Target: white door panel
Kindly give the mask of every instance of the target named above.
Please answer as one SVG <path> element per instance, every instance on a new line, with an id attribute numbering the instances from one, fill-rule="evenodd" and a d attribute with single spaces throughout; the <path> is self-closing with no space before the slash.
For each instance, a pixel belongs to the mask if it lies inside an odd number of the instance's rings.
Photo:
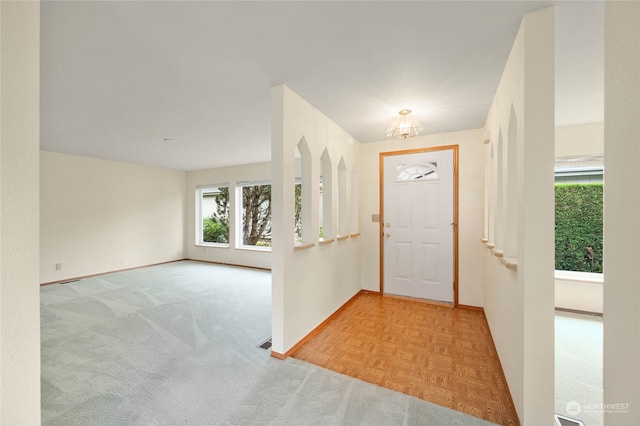
<path id="1" fill-rule="evenodd" d="M 453 149 L 419 153 L 384 156 L 383 170 L 384 210 L 383 214 L 384 224 L 383 248 L 384 292 L 392 294 L 448 302 L 454 301 L 454 191 L 454 153 Z"/>
<path id="2" fill-rule="evenodd" d="M 417 207 L 419 207 L 418 217 L 419 223 L 423 224 L 422 228 L 425 230 L 439 230 L 439 209 L 440 203 L 438 190 L 438 186 L 430 182 L 415 189 L 419 192 L 418 197 L 424 200 L 430 200 L 430 203 L 418 203 Z"/>
<path id="3" fill-rule="evenodd" d="M 396 245 L 395 256 L 397 263 L 397 269 L 396 278 L 401 279 L 410 279 L 412 275 L 412 265 L 411 248 L 411 244 L 407 242 L 397 242 Z"/>
<path id="4" fill-rule="evenodd" d="M 438 275 L 438 264 L 437 260 L 439 257 L 439 246 L 436 244 L 423 243 L 421 249 L 422 247 L 421 265 L 422 263 L 420 278 L 422 282 L 426 282 L 437 283 Z"/>

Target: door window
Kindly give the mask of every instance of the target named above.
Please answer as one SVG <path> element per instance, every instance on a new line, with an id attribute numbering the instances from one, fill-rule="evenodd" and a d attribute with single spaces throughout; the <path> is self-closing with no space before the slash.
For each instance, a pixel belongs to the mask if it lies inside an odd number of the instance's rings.
<path id="1" fill-rule="evenodd" d="M 397 166 L 398 170 L 396 181 L 430 180 L 434 180 L 439 178 L 438 176 L 437 163 L 413 164 L 408 165 L 402 164 Z"/>

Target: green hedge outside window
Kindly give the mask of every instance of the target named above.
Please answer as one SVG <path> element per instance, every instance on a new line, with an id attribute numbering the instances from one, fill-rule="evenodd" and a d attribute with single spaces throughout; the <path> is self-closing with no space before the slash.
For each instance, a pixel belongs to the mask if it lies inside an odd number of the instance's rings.
<path id="1" fill-rule="evenodd" d="M 556 184 L 555 192 L 555 270 L 561 270 L 602 273 L 603 247 L 603 184 Z"/>

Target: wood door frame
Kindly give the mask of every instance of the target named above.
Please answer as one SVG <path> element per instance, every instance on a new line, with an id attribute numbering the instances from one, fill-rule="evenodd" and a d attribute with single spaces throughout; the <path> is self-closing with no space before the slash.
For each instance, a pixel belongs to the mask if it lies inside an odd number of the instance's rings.
<path id="1" fill-rule="evenodd" d="M 438 151 L 453 150 L 453 200 L 454 204 L 453 209 L 454 218 L 453 247 L 453 259 L 454 267 L 453 276 L 454 298 L 453 307 L 459 306 L 458 293 L 458 261 L 459 249 L 458 250 L 459 211 L 459 145 L 447 145 L 445 146 L 418 148 L 398 151 L 382 152 L 379 153 L 379 200 L 380 204 L 379 227 L 380 274 L 380 293 L 384 295 L 384 225 L 385 221 L 384 214 L 384 159 L 387 157 L 400 155 L 415 154 Z"/>

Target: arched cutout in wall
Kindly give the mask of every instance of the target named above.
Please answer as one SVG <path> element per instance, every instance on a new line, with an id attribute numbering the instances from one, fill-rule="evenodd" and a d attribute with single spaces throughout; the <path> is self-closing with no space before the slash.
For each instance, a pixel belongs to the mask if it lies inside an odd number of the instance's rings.
<path id="1" fill-rule="evenodd" d="M 333 188 L 332 171 L 332 166 L 330 157 L 326 149 L 322 152 L 320 168 L 321 172 L 319 179 L 320 192 L 319 215 L 319 234 L 320 240 L 333 238 L 334 236 L 333 218 L 332 207 L 332 192 Z"/>
<path id="2" fill-rule="evenodd" d="M 491 244 L 495 244 L 495 216 L 496 194 L 496 185 L 495 148 L 493 139 L 490 143 L 489 152 L 489 172 L 488 205 L 488 242 Z"/>
<path id="3" fill-rule="evenodd" d="M 490 149 L 488 146 L 484 151 L 484 183 L 483 187 L 484 189 L 483 194 L 484 198 L 483 205 L 484 209 L 483 222 L 483 242 L 489 242 L 489 203 L 490 171 L 490 166 L 489 155 Z M 487 135 L 483 143 L 486 145 L 490 144 L 490 140 L 487 131 Z"/>
<path id="4" fill-rule="evenodd" d="M 348 186 L 347 177 L 347 168 L 343 157 L 341 157 L 338 166 L 338 235 L 345 236 L 349 234 L 349 219 L 348 196 L 347 190 Z"/>
<path id="5" fill-rule="evenodd" d="M 357 167 L 353 166 L 351 173 L 351 222 L 350 230 L 353 234 L 359 232 L 359 177 Z"/>
<path id="6" fill-rule="evenodd" d="M 518 228 L 517 229 L 518 218 L 518 122 L 517 117 L 512 104 L 507 137 L 508 150 L 507 151 L 508 164 L 507 179 L 507 191 L 506 230 L 504 252 L 505 257 L 513 258 L 517 258 L 517 238 Z"/>
<path id="7" fill-rule="evenodd" d="M 295 201 L 295 242 L 300 243 L 304 241 L 309 242 L 314 241 L 311 223 L 312 213 L 312 180 L 311 153 L 306 140 L 303 136 L 296 147 L 296 152 L 297 158 L 296 164 Z"/>
<path id="8" fill-rule="evenodd" d="M 504 159 L 504 143 L 501 128 L 499 131 L 497 145 L 496 172 L 496 213 L 494 218 L 495 240 L 495 245 L 496 249 L 503 250 L 504 246 L 505 216 L 506 201 L 505 198 L 505 186 L 504 179 L 505 175 L 504 171 L 506 166 Z"/>

